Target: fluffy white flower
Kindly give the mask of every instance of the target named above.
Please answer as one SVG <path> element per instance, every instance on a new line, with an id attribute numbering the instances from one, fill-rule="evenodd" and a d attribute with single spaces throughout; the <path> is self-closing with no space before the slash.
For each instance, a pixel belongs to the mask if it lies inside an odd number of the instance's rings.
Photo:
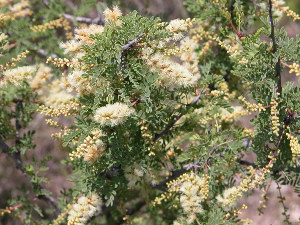
<path id="1" fill-rule="evenodd" d="M 91 216 L 92 217 L 99 209 L 100 211 L 100 206 L 102 203 L 97 194 L 93 193 L 87 196 L 83 196 L 78 199 L 77 203 L 73 205 L 73 208 L 69 211 L 68 216 L 68 225 L 78 225 L 85 224 Z"/>
<path id="2" fill-rule="evenodd" d="M 19 85 L 22 81 L 31 79 L 32 78 L 32 74 L 35 72 L 36 68 L 36 66 L 24 66 L 22 67 L 18 67 L 13 69 L 7 70 L 3 72 L 4 78 L 2 82 L 4 84 L 10 84 Z"/>
<path id="3" fill-rule="evenodd" d="M 88 78 L 83 77 L 83 74 L 86 72 L 79 70 L 75 70 L 70 74 L 69 74 L 67 79 L 72 88 L 72 89 L 76 90 L 77 93 L 82 93 L 86 91 L 90 91 L 90 79 Z"/>
<path id="4" fill-rule="evenodd" d="M 105 22 L 108 22 L 110 20 L 116 23 L 117 26 L 119 26 L 123 23 L 117 18 L 120 16 L 122 16 L 122 13 L 118 7 L 119 6 L 114 6 L 112 11 L 108 7 L 103 13 L 105 17 Z"/>
<path id="5" fill-rule="evenodd" d="M 64 51 L 65 54 L 70 54 L 68 53 L 75 54 L 81 51 L 81 47 L 83 43 L 80 41 L 76 41 L 78 40 L 74 39 L 67 42 L 64 42 L 60 43 L 60 48 L 66 49 Z"/>
<path id="6" fill-rule="evenodd" d="M 218 202 L 222 204 L 222 206 L 226 207 L 230 207 L 234 205 L 236 201 L 234 200 L 237 198 L 235 198 L 237 190 L 237 189 L 234 185 L 234 187 L 229 188 L 224 191 L 222 196 L 220 195 L 218 195 L 216 199 L 217 199 Z"/>
<path id="7" fill-rule="evenodd" d="M 89 45 L 94 43 L 94 41 L 91 37 L 90 39 L 90 35 L 99 34 L 103 32 L 104 31 L 104 27 L 96 24 L 92 24 L 92 25 L 86 27 L 80 28 L 75 29 L 75 38 L 80 40 L 85 44 Z"/>
<path id="8" fill-rule="evenodd" d="M 132 115 L 135 112 L 134 109 L 125 104 L 121 103 L 115 103 L 113 104 L 109 104 L 103 107 L 98 108 L 95 113 L 94 118 L 96 122 L 103 126 L 104 125 L 115 126 L 122 123 L 126 120 L 128 116 Z"/>
<path id="9" fill-rule="evenodd" d="M 188 27 L 188 23 L 184 20 L 180 19 L 177 19 L 170 21 L 169 25 L 165 28 L 168 30 L 172 32 L 185 31 L 186 31 Z"/>

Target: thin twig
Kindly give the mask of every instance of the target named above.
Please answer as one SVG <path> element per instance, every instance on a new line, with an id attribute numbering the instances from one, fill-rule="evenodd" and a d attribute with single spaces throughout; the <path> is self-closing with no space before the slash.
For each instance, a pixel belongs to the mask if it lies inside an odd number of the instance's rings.
<path id="1" fill-rule="evenodd" d="M 273 43 L 272 52 L 275 53 L 277 49 L 277 46 L 275 38 L 274 25 L 272 13 L 272 2 L 273 1 L 269 0 L 269 16 L 271 31 L 270 38 L 271 38 Z"/>
<path id="2" fill-rule="evenodd" d="M 181 113 L 181 114 L 174 118 L 174 120 L 162 131 L 158 134 L 156 134 L 153 140 L 154 143 L 156 141 L 164 135 L 169 132 L 169 131 L 175 124 L 183 115 L 183 113 Z M 190 106 L 196 103 L 197 103 L 200 98 L 205 92 L 204 90 L 203 92 L 194 98 L 192 102 L 186 105 L 186 106 Z"/>
<path id="3" fill-rule="evenodd" d="M 142 33 L 138 35 L 139 36 L 134 39 L 129 41 L 128 42 L 128 43 L 122 46 L 121 62 L 119 64 L 120 70 L 117 74 L 117 75 L 121 75 L 123 72 L 125 65 L 125 61 L 127 57 L 127 50 L 130 50 L 133 46 L 134 45 L 138 43 L 139 39 L 145 35 L 146 34 Z"/>
<path id="4" fill-rule="evenodd" d="M 281 192 L 281 188 L 278 182 L 276 182 L 278 191 L 279 192 L 279 196 L 278 198 L 280 203 L 282 204 L 283 208 L 284 212 L 283 210 L 282 216 L 283 214 L 285 218 L 285 221 L 284 219 L 285 224 L 291 225 L 292 223 L 289 221 L 290 215 L 288 214 L 287 213 L 288 208 L 286 207 L 284 202 L 285 198 L 283 197 Z"/>
<path id="5" fill-rule="evenodd" d="M 93 19 L 91 18 L 79 16 L 75 17 L 72 15 L 65 13 L 63 13 L 63 17 L 66 19 L 71 20 L 77 20 L 75 21 L 88 24 L 92 24 L 105 25 L 105 23 L 103 17 L 99 15 L 99 16 Z"/>
<path id="6" fill-rule="evenodd" d="M 142 34 L 138 35 L 138 37 L 134 38 L 136 39 L 131 40 L 126 44 L 122 46 L 122 51 L 124 51 L 128 50 L 135 44 L 139 41 L 139 39 L 145 35 L 144 33 L 140 33 Z"/>
<path id="7" fill-rule="evenodd" d="M 44 5 L 48 7 L 49 7 L 50 4 L 48 0 L 43 0 Z"/>
<path id="8" fill-rule="evenodd" d="M 46 50 L 42 49 L 40 49 L 36 51 L 39 55 L 46 57 L 48 57 L 48 52 L 47 54 Z M 51 54 L 51 57 L 54 58 L 58 58 L 58 55 L 54 54 Z"/>
<path id="9" fill-rule="evenodd" d="M 271 31 L 271 33 L 269 37 L 271 38 L 273 44 L 272 46 L 272 50 L 271 50 L 273 54 L 276 53 L 278 45 L 277 47 L 277 45 L 275 37 L 275 28 L 273 20 L 272 11 L 272 2 L 273 1 L 269 0 L 269 16 Z M 277 86 L 278 90 L 277 90 L 281 97 L 282 92 L 281 77 L 281 71 L 280 58 L 278 58 L 278 60 L 275 65 L 276 78 L 277 77 L 278 77 Z"/>

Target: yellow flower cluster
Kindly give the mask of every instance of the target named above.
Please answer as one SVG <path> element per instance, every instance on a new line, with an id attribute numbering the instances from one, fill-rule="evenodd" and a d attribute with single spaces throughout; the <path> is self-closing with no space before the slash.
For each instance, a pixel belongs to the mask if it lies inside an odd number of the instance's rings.
<path id="1" fill-rule="evenodd" d="M 250 175 L 245 178 L 240 182 L 239 186 L 235 186 L 225 190 L 222 195 L 218 195 L 216 199 L 222 206 L 225 210 L 227 210 L 234 206 L 237 200 L 241 198 L 243 195 L 243 193 L 247 193 L 246 192 L 253 189 L 263 181 L 266 179 L 266 178 L 265 174 L 270 173 L 270 168 L 272 168 L 274 161 L 276 161 L 275 155 L 278 153 L 278 149 L 275 153 L 269 155 L 268 157 L 270 160 L 268 164 L 264 167 L 263 167 L 261 172 L 257 174 L 255 170 L 252 166 L 248 166 Z"/>
<path id="2" fill-rule="evenodd" d="M 152 143 L 153 137 L 153 135 L 148 131 L 148 127 L 144 125 L 143 120 L 141 123 L 141 132 L 143 138 L 145 138 L 143 139 L 147 141 L 147 144 L 154 144 Z"/>
<path id="3" fill-rule="evenodd" d="M 256 104 L 252 104 L 246 101 L 246 99 L 242 96 L 241 95 L 238 99 L 242 102 L 247 109 L 248 110 L 252 112 L 259 112 L 267 110 L 262 106 L 262 104 L 260 103 Z"/>
<path id="4" fill-rule="evenodd" d="M 25 58 L 29 52 L 27 49 L 26 51 L 25 51 L 18 55 L 17 56 L 16 58 L 11 58 L 10 62 L 8 62 L 4 65 L 0 65 L 0 69 L 5 70 L 9 67 L 13 67 L 16 66 L 15 62 L 20 62 L 22 58 Z M 1 40 L 2 33 L 0 36 L 0 42 Z"/>
<path id="5" fill-rule="evenodd" d="M 247 110 L 240 110 L 238 109 L 236 110 L 231 113 L 222 114 L 221 119 L 220 117 L 220 121 L 233 122 L 234 119 L 248 115 L 249 115 L 249 111 Z"/>
<path id="6" fill-rule="evenodd" d="M 288 66 L 290 69 L 289 73 L 294 73 L 297 75 L 295 76 L 300 76 L 300 68 L 299 64 L 293 63 L 293 64 Z"/>
<path id="7" fill-rule="evenodd" d="M 207 199 L 208 191 L 208 176 L 206 176 L 205 180 L 203 177 L 201 178 L 197 175 L 194 173 L 189 174 L 189 175 L 188 179 L 183 182 L 180 186 L 179 192 L 181 193 L 180 199 L 180 204 L 183 209 L 183 210 L 188 216 L 187 224 L 188 223 L 189 224 L 193 223 L 196 219 L 196 214 L 200 214 L 203 211 L 201 203 L 206 199 Z"/>
<path id="8" fill-rule="evenodd" d="M 190 31 L 193 37 L 194 38 L 198 41 L 201 41 L 205 39 L 213 41 L 215 41 L 217 37 L 217 35 L 205 30 L 207 26 L 201 21 L 199 22 L 198 22 L 196 27 L 192 28 L 191 31 Z"/>
<path id="9" fill-rule="evenodd" d="M 8 20 L 9 20 L 9 17 L 1 13 L 0 14 L 0 27 L 6 26 L 5 25 Z"/>
<path id="10" fill-rule="evenodd" d="M 276 6 L 277 10 L 285 12 L 287 15 L 288 16 L 292 17 L 294 21 L 299 20 L 300 20 L 300 16 L 296 13 L 294 11 L 290 10 L 288 6 L 282 6 L 286 3 L 284 1 L 280 0 L 273 0 L 272 3 Z"/>
<path id="11" fill-rule="evenodd" d="M 237 42 L 232 46 L 228 44 L 224 41 L 220 41 L 219 37 L 218 39 L 217 37 L 216 40 L 220 46 L 224 48 L 231 57 L 235 57 L 241 53 L 242 52 L 241 45 Z M 227 41 L 229 41 L 228 39 Z"/>
<path id="12" fill-rule="evenodd" d="M 45 119 L 45 122 L 52 127 L 58 127 L 58 125 L 57 121 L 54 121 L 54 120 L 50 118 L 51 119 Z"/>
<path id="13" fill-rule="evenodd" d="M 287 132 L 286 135 L 288 139 L 290 142 L 290 146 L 292 154 L 292 160 L 295 161 L 298 156 L 299 158 L 300 154 L 300 145 L 298 141 L 297 137 L 296 137 L 292 135 L 290 134 L 292 133 Z M 291 130 L 289 129 L 291 128 L 287 127 L 288 130 Z"/>
<path id="14" fill-rule="evenodd" d="M 271 107 L 271 111 L 272 121 L 271 119 L 272 124 L 272 128 L 273 134 L 276 134 L 274 135 L 279 136 L 279 125 L 280 127 L 279 119 L 278 115 L 279 113 L 277 109 L 278 104 L 277 100 L 278 102 L 278 97 L 279 93 L 277 93 L 276 97 L 270 100 L 272 101 L 270 103 Z"/>
<path id="15" fill-rule="evenodd" d="M 51 62 L 51 63 L 57 67 L 65 67 L 63 66 L 73 67 L 73 63 L 72 62 L 71 63 L 69 59 L 65 58 L 54 58 L 54 59 L 51 57 L 49 57 L 46 62 L 47 63 Z"/>
<path id="16" fill-rule="evenodd" d="M 86 196 L 83 196 L 79 198 L 76 204 L 74 204 L 68 214 L 68 220 L 67 225 L 80 225 L 85 224 L 88 220 L 90 218 L 97 212 L 100 210 L 100 205 L 101 207 L 102 202 L 98 195 L 95 193 L 93 193 Z"/>
<path id="17" fill-rule="evenodd" d="M 12 5 L 9 5 L 15 1 L 3 1 L 1 4 L 1 6 L 8 6 L 8 10 L 10 10 L 5 14 L 0 14 L 0 27 L 5 25 L 8 20 L 13 20 L 17 18 L 24 17 L 30 15 L 34 14 L 33 13 L 29 8 L 30 6 L 29 2 L 25 0 L 21 0 L 21 1 Z"/>
<path id="18" fill-rule="evenodd" d="M 61 131 L 56 133 L 52 133 L 51 136 L 53 139 L 57 139 L 58 141 L 62 141 L 60 140 L 64 137 L 63 136 L 68 134 L 69 131 L 70 133 L 70 129 L 67 127 L 62 127 L 61 125 Z"/>
<path id="19" fill-rule="evenodd" d="M 74 97 L 72 94 L 68 93 L 65 87 L 64 77 L 61 77 L 63 78 L 53 80 L 52 82 L 47 85 L 42 85 L 40 89 L 37 89 L 37 91 L 40 96 L 40 100 L 47 106 L 51 106 L 55 108 L 55 109 L 60 108 L 65 108 L 65 107 L 70 105 L 74 105 L 75 101 Z M 74 110 L 72 113 L 76 113 Z"/>
<path id="20" fill-rule="evenodd" d="M 30 3 L 29 2 L 25 0 L 21 0 L 20 2 L 13 5 L 9 7 L 10 12 L 9 15 L 11 18 L 12 19 L 18 18 L 20 17 L 24 17 L 30 15 L 34 14 L 33 13 L 28 7 L 30 7 Z"/>
<path id="21" fill-rule="evenodd" d="M 107 23 L 109 21 L 113 21 L 117 26 L 121 26 L 122 25 L 122 21 L 119 20 L 118 17 L 122 16 L 122 13 L 118 7 L 119 6 L 114 6 L 112 10 L 108 8 L 103 12 L 103 13 L 105 17 L 105 22 Z"/>
<path id="22" fill-rule="evenodd" d="M 296 13 L 288 8 L 289 7 L 285 7 L 283 8 L 287 15 L 288 16 L 292 17 L 294 21 L 299 20 L 300 20 L 300 16 Z"/>
<path id="23" fill-rule="evenodd" d="M 252 137 L 253 139 L 254 136 L 253 131 L 249 129 L 245 128 L 243 130 L 243 135 Z"/>
<path id="24" fill-rule="evenodd" d="M 177 178 L 178 179 L 172 180 L 166 184 L 168 189 L 168 193 L 165 193 L 160 196 L 161 197 L 156 197 L 154 201 L 153 200 L 153 205 L 159 205 L 163 202 L 161 201 L 165 201 L 172 196 L 171 193 L 174 192 L 178 192 L 180 188 L 180 185 L 186 180 L 188 180 L 190 175 L 187 173 L 181 175 Z"/>
<path id="25" fill-rule="evenodd" d="M 68 39 L 72 39 L 73 37 L 73 33 L 72 35 L 71 29 L 70 22 L 66 19 L 61 16 L 59 17 L 61 18 L 54 20 L 53 20 L 49 22 L 42 25 L 38 25 L 31 27 L 31 30 L 35 32 L 43 32 L 50 29 L 61 28 L 63 28 L 64 29 L 66 33 L 66 38 Z"/>
<path id="26" fill-rule="evenodd" d="M 50 58 L 49 61 L 51 61 L 56 64 L 61 66 L 66 65 L 69 67 L 75 68 L 78 70 L 86 70 L 93 66 L 94 65 L 86 66 L 80 60 L 85 54 L 85 50 L 81 47 L 84 45 L 90 45 L 94 43 L 95 41 L 91 36 L 91 35 L 100 34 L 104 31 L 104 27 L 99 25 L 93 24 L 92 25 L 86 26 L 82 26 L 78 28 L 75 29 L 75 38 L 67 42 L 64 42 L 60 43 L 60 47 L 64 49 L 64 53 L 73 56 L 72 61 L 71 59 L 72 62 L 66 59 L 59 59 L 55 61 Z"/>
<path id="27" fill-rule="evenodd" d="M 189 224 L 194 222 L 196 218 L 196 214 L 202 212 L 202 208 L 201 204 L 208 196 L 209 188 L 208 190 L 209 183 L 208 181 L 210 177 L 206 175 L 204 177 L 200 177 L 193 172 L 189 174 L 187 173 L 182 175 L 175 180 L 171 181 L 167 184 L 168 192 L 163 194 L 155 199 L 153 203 L 154 206 L 158 204 L 159 205 L 164 201 L 165 201 L 171 197 L 173 193 L 180 193 L 180 197 L 179 200 L 180 204 L 184 211 L 188 216 L 188 222 Z"/>
<path id="28" fill-rule="evenodd" d="M 198 54 L 198 60 L 201 60 L 208 52 L 211 46 L 214 42 L 212 40 L 208 40 L 210 41 L 205 42 L 203 47 L 199 53 Z"/>
<path id="29" fill-rule="evenodd" d="M 50 62 L 54 65 L 59 68 L 59 67 L 63 67 L 65 66 L 76 69 L 77 70 L 88 70 L 94 66 L 95 65 L 87 65 L 82 62 L 82 61 L 77 58 L 73 58 L 73 59 L 71 62 L 69 59 L 65 58 L 55 58 L 49 57 L 46 62 L 46 63 L 50 63 Z"/>
<path id="30" fill-rule="evenodd" d="M 60 106 L 58 108 L 54 108 L 53 106 L 46 107 L 48 106 L 42 105 L 41 105 L 37 111 L 41 113 L 41 114 L 45 114 L 47 116 L 53 117 L 57 117 L 61 115 L 68 116 L 72 115 L 77 112 L 77 108 L 79 105 L 78 103 L 74 102 L 73 103 L 68 105 Z"/>
<path id="31" fill-rule="evenodd" d="M 88 136 L 84 139 L 83 143 L 78 146 L 75 151 L 71 152 L 69 155 L 70 159 L 73 160 L 76 158 L 79 159 L 83 157 L 84 157 L 84 160 L 92 164 L 94 162 L 98 159 L 98 157 L 102 155 L 105 149 L 105 145 L 104 144 L 100 139 L 100 137 L 104 135 L 101 130 L 96 130 L 92 131 L 90 136 Z"/>

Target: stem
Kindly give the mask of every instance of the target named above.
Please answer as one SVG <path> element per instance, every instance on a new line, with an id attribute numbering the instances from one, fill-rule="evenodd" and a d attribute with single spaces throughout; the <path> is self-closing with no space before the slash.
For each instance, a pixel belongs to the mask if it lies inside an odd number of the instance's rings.
<path id="1" fill-rule="evenodd" d="M 231 19 L 230 21 L 230 25 L 229 26 L 233 28 L 234 31 L 238 37 L 241 42 L 241 38 L 245 36 L 243 35 L 238 31 L 234 25 L 233 24 Z"/>
<path id="2" fill-rule="evenodd" d="M 184 114 L 182 112 L 181 114 L 174 118 L 174 120 L 162 131 L 158 134 L 155 135 L 153 141 L 154 142 L 156 141 L 164 135 L 168 133 L 170 130 L 175 124 Z M 203 91 L 203 92 L 194 98 L 192 102 L 186 105 L 186 106 L 190 106 L 196 103 L 197 103 L 201 96 L 201 95 L 205 93 L 205 91 Z"/>
<path id="3" fill-rule="evenodd" d="M 271 38 L 273 44 L 272 47 L 272 53 L 276 53 L 278 45 L 277 47 L 277 45 L 275 37 L 275 28 L 272 15 L 272 2 L 273 1 L 269 0 L 269 16 L 271 31 L 271 33 L 269 37 Z M 282 95 L 281 74 L 280 58 L 278 58 L 278 60 L 275 65 L 275 69 L 276 77 L 278 77 L 277 86 L 279 94 L 280 92 L 280 96 Z"/>

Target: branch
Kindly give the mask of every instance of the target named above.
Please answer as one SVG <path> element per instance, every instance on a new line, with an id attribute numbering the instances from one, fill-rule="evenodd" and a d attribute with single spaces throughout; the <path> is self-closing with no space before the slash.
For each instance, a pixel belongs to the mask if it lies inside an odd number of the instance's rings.
<path id="1" fill-rule="evenodd" d="M 78 22 L 90 24 L 106 25 L 105 24 L 103 16 L 99 16 L 93 19 L 92 18 L 77 16 L 79 17 L 73 17 L 75 16 L 65 13 L 63 13 L 63 17 L 66 19 L 71 20 L 76 20 Z M 44 5 L 49 8 L 50 3 L 49 0 L 43 0 Z"/>
<path id="2" fill-rule="evenodd" d="M 125 65 L 125 63 L 124 62 L 127 56 L 127 55 L 126 51 L 131 49 L 133 45 L 135 45 L 139 40 L 139 39 L 145 35 L 146 34 L 142 33 L 135 38 L 135 39 L 128 41 L 128 43 L 122 46 L 121 62 L 119 64 L 120 70 L 117 74 L 117 75 L 121 75 L 124 69 Z"/>
<path id="3" fill-rule="evenodd" d="M 48 0 L 43 0 L 44 5 L 49 8 L 49 6 L 50 4 Z"/>
<path id="4" fill-rule="evenodd" d="M 129 50 L 132 46 L 133 45 L 137 43 L 139 39 L 145 35 L 144 33 L 139 34 L 141 35 L 137 35 L 139 36 L 135 38 L 135 39 L 130 41 L 126 44 L 122 46 L 122 51 L 124 51 Z"/>
<path id="5" fill-rule="evenodd" d="M 181 114 L 174 118 L 174 120 L 162 131 L 158 134 L 156 134 L 153 140 L 154 143 L 156 141 L 164 135 L 169 132 L 169 131 L 175 124 L 183 115 L 182 112 Z M 201 95 L 205 93 L 207 91 L 203 91 L 203 92 L 194 98 L 192 102 L 186 105 L 186 106 L 190 106 L 196 103 L 197 103 L 201 96 Z"/>
<path id="6" fill-rule="evenodd" d="M 40 49 L 36 51 L 39 55 L 46 57 L 48 57 L 48 53 L 43 49 Z M 51 57 L 54 58 L 58 58 L 58 55 L 55 54 L 51 54 Z"/>
<path id="7" fill-rule="evenodd" d="M 88 24 L 92 24 L 105 25 L 105 23 L 103 17 L 99 15 L 99 16 L 93 19 L 91 18 L 79 16 L 78 17 L 74 17 L 74 16 L 69 14 L 63 13 L 63 17 L 66 19 L 71 20 L 77 20 L 75 21 Z"/>
<path id="8" fill-rule="evenodd" d="M 277 49 L 277 46 L 275 38 L 274 28 L 274 24 L 272 14 L 272 2 L 273 1 L 269 0 L 269 17 L 271 29 L 270 39 L 271 38 L 273 43 L 272 52 L 275 53 Z"/>
<path id="9" fill-rule="evenodd" d="M 277 45 L 275 37 L 275 28 L 273 20 L 272 11 L 272 2 L 273 1 L 269 0 L 269 17 L 271 29 L 271 33 L 269 37 L 271 38 L 273 44 L 272 47 L 272 53 L 275 53 L 277 50 Z M 275 65 L 276 78 L 277 77 L 278 77 L 277 86 L 278 89 L 277 89 L 280 96 L 282 95 L 281 74 L 280 58 L 278 58 L 278 60 Z"/>

